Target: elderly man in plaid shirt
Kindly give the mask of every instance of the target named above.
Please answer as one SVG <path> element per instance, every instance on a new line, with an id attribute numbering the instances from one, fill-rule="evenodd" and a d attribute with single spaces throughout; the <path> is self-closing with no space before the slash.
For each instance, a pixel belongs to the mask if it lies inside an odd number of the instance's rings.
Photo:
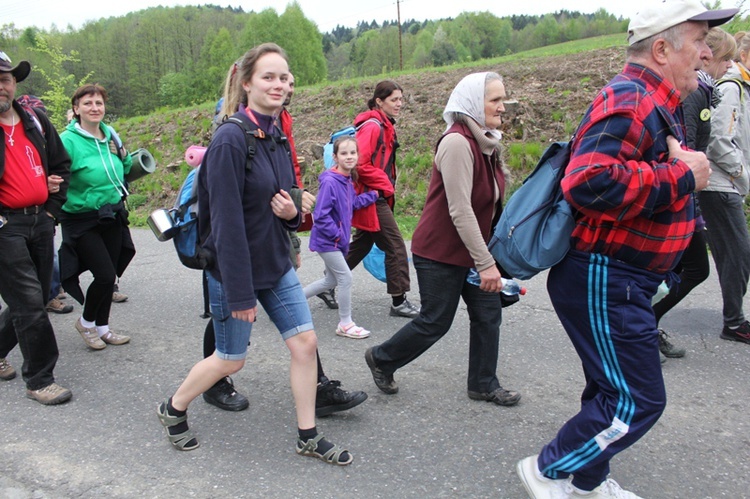
<path id="1" fill-rule="evenodd" d="M 603 497 L 636 498 L 636 494 L 623 490 L 613 479 L 608 479 L 610 459 L 642 437 L 658 420 L 667 402 L 660 364 L 657 326 L 650 302 L 660 283 L 667 278 L 689 242 L 694 228 L 694 193 L 706 187 L 710 170 L 705 154 L 686 149 L 681 100 L 698 87 L 697 71 L 713 56 L 705 41 L 709 27 L 727 22 L 738 10 L 709 11 L 697 0 L 665 0 L 651 5 L 631 18 L 628 34 L 629 45 L 625 69 L 602 89 L 586 113 L 573 140 L 572 155 L 562 185 L 565 197 L 578 212 L 570 254 L 550 271 L 547 284 L 552 303 L 581 360 L 586 381 L 581 400 L 581 410 L 560 429 L 556 437 L 536 455 L 518 462 L 517 470 L 531 498 Z"/>

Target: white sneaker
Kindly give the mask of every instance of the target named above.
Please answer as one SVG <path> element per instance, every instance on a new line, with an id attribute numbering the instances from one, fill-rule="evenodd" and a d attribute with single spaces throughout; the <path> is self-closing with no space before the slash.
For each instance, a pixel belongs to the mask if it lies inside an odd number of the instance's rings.
<path id="1" fill-rule="evenodd" d="M 554 480 L 543 476 L 538 469 L 537 462 L 538 455 L 534 455 L 526 458 L 518 462 L 516 468 L 518 475 L 521 479 L 525 488 L 531 499 L 568 499 L 569 495 L 566 486 L 568 479 L 562 479 Z"/>
<path id="2" fill-rule="evenodd" d="M 571 484 L 568 488 L 568 497 L 573 498 L 600 499 L 643 499 L 633 493 L 622 489 L 616 481 L 612 479 L 607 479 L 593 491 L 586 493 L 580 493 Z"/>

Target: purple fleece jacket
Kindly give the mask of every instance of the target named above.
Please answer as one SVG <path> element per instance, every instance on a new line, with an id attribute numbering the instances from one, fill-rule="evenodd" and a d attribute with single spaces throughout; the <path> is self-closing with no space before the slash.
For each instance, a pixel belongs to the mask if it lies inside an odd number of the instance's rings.
<path id="1" fill-rule="evenodd" d="M 351 222 L 353 211 L 368 206 L 376 201 L 378 197 L 378 191 L 370 191 L 357 195 L 351 178 L 331 169 L 323 172 L 319 177 L 320 185 L 313 214 L 314 224 L 311 232 L 309 248 L 313 251 L 320 252 L 329 252 L 339 250 L 346 256 L 349 250 L 351 227 Z"/>

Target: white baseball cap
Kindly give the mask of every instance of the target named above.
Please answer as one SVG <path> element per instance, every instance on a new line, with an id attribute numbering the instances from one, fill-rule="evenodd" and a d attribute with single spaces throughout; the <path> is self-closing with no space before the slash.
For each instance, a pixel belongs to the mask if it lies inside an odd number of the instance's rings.
<path id="1" fill-rule="evenodd" d="M 672 27 L 687 21 L 706 21 L 709 27 L 717 26 L 725 23 L 731 19 L 740 9 L 734 8 L 715 10 L 709 10 L 698 0 L 652 0 L 649 6 L 638 12 L 631 18 L 628 29 L 628 41 L 630 45 L 666 30 Z"/>

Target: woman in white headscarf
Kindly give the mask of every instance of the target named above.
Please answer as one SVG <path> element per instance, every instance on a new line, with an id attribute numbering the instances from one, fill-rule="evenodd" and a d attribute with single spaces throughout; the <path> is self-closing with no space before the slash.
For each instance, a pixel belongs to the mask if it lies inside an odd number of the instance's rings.
<path id="1" fill-rule="evenodd" d="M 419 315 L 383 344 L 368 349 L 365 356 L 378 389 L 390 395 L 399 391 L 393 373 L 422 354 L 447 333 L 451 326 L 461 297 L 466 302 L 470 320 L 470 338 L 468 395 L 471 399 L 488 401 L 505 406 L 515 405 L 521 398 L 520 393 L 502 388 L 496 375 L 501 317 L 501 274 L 487 248 L 493 226 L 501 212 L 505 181 L 499 154 L 500 128 L 504 111 L 505 88 L 501 76 L 492 72 L 471 74 L 463 78 L 453 90 L 443 114 L 448 127 L 438 142 L 429 190 L 423 212 L 413 236 L 411 247 L 419 284 L 421 307 Z M 471 268 L 476 268 L 482 281 L 479 286 L 466 281 Z"/>

